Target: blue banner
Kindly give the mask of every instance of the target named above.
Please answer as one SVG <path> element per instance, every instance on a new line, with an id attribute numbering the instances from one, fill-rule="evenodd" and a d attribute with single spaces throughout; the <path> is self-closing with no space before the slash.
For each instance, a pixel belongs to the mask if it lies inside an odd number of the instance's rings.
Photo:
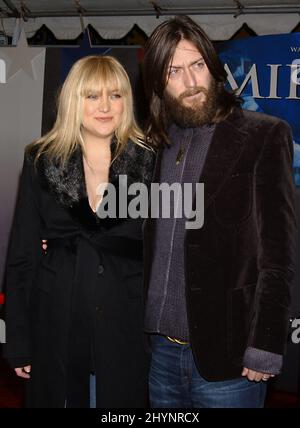
<path id="1" fill-rule="evenodd" d="M 243 99 L 243 108 L 262 112 L 279 117 L 289 122 L 293 132 L 294 148 L 294 168 L 296 185 L 300 187 L 300 33 L 279 35 L 260 36 L 219 43 L 217 47 L 222 61 L 228 74 L 228 88 L 237 90 Z"/>

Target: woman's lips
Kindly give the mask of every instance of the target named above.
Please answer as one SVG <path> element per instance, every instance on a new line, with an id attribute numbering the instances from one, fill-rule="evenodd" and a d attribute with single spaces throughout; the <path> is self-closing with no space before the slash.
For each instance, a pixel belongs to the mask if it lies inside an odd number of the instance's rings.
<path id="1" fill-rule="evenodd" d="M 96 120 L 102 122 L 108 122 L 112 120 L 114 118 L 112 117 L 95 117 Z"/>

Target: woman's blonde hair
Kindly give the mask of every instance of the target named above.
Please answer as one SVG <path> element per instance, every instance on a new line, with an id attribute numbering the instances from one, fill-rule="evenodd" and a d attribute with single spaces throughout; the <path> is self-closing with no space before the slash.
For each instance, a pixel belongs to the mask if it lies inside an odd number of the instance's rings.
<path id="1" fill-rule="evenodd" d="M 56 121 L 52 129 L 38 140 L 33 143 L 33 145 L 40 145 L 36 153 L 36 161 L 43 152 L 50 158 L 58 160 L 63 166 L 75 149 L 80 146 L 85 154 L 85 146 L 81 131 L 83 99 L 91 94 L 98 93 L 104 88 L 110 91 L 118 91 L 122 96 L 124 100 L 124 107 L 121 123 L 115 134 L 117 145 L 116 155 L 121 152 L 129 139 L 139 144 L 143 139 L 143 135 L 136 123 L 133 110 L 133 99 L 131 86 L 129 78 L 124 68 L 115 58 L 108 56 L 93 55 L 84 57 L 77 61 L 72 67 L 62 87 L 58 100 L 58 105 Z"/>

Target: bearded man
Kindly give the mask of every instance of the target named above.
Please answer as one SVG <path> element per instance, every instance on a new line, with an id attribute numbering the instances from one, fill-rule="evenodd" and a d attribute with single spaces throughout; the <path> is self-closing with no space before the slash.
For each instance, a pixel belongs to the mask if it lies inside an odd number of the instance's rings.
<path id="1" fill-rule="evenodd" d="M 145 88 L 150 107 L 147 137 L 158 149 L 154 182 L 171 184 L 204 183 L 204 225 L 198 229 L 186 229 L 186 218 L 149 218 L 144 226 L 145 284 L 145 300 L 146 308 L 145 329 L 151 339 L 152 359 L 150 378 L 150 399 L 152 407 L 263 407 L 267 380 L 281 371 L 289 323 L 290 289 L 294 273 L 296 224 L 294 200 L 295 192 L 292 171 L 293 152 L 291 131 L 287 123 L 275 117 L 242 110 L 238 98 L 224 88 L 227 76 L 212 43 L 202 29 L 187 16 L 179 16 L 164 22 L 155 29 L 146 44 L 143 68 Z M 173 208 L 179 204 L 175 197 L 170 201 Z"/>

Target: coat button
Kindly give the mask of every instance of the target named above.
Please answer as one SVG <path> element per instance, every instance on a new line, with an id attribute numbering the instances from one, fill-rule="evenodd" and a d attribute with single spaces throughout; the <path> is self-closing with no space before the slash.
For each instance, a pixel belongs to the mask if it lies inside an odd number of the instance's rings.
<path id="1" fill-rule="evenodd" d="M 102 266 L 101 263 L 98 267 L 98 273 L 99 275 L 103 274 L 104 270 L 103 264 Z"/>

